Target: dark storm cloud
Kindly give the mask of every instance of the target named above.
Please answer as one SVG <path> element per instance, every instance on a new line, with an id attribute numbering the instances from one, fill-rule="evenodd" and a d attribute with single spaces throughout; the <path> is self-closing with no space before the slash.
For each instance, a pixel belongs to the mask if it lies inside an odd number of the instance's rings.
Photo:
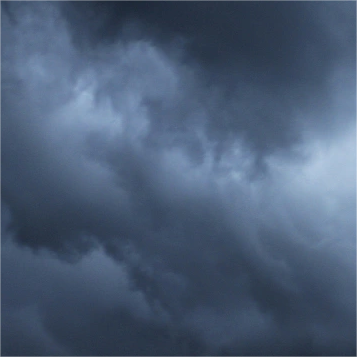
<path id="1" fill-rule="evenodd" d="M 189 54 L 205 64 L 213 63 L 225 67 L 232 65 L 250 65 L 257 69 L 273 71 L 272 75 L 278 75 L 282 82 L 289 81 L 294 74 L 306 76 L 302 79 L 303 83 L 308 76 L 316 78 L 316 74 L 310 71 L 318 69 L 323 80 L 325 67 L 331 59 L 336 58 L 336 46 L 350 56 L 349 60 L 353 61 L 353 52 L 344 46 L 354 44 L 353 20 L 352 13 L 355 5 L 347 2 L 338 5 L 329 3 L 322 4 L 311 2 L 307 4 L 296 2 L 285 3 L 271 2 L 260 3 L 256 2 L 226 2 L 222 4 L 215 2 L 192 2 L 188 4 L 180 2 L 157 2 L 153 3 L 139 2 L 92 2 L 89 7 L 87 3 L 68 3 L 63 5 L 63 11 L 69 23 L 75 40 L 80 43 L 99 46 L 104 43 L 115 42 L 123 31 L 123 24 L 129 21 L 136 21 L 137 25 L 150 30 L 149 35 L 156 35 L 156 40 L 163 40 L 164 36 L 168 42 L 177 36 L 188 43 Z M 345 35 L 343 43 L 338 43 L 341 37 L 333 36 L 327 37 L 330 24 L 321 22 L 323 15 L 332 21 L 336 18 L 349 21 L 342 29 Z M 316 65 L 315 60 L 320 62 L 319 69 Z M 145 36 L 144 30 L 140 35 Z"/>
<path id="2" fill-rule="evenodd" d="M 259 157 L 274 150 L 287 147 L 300 138 L 296 128 L 301 126 L 302 117 L 298 123 L 293 120 L 299 113 L 303 117 L 306 111 L 328 108 L 331 95 L 327 81 L 337 62 L 354 68 L 355 56 L 356 29 L 354 17 L 355 3 L 281 2 L 157 2 L 153 3 L 137 2 L 94 2 L 89 6 L 83 2 L 64 4 L 63 11 L 68 22 L 74 42 L 84 51 L 89 51 L 120 39 L 148 39 L 171 49 L 184 48 L 184 53 L 178 51 L 181 60 L 192 65 L 199 74 L 200 86 L 199 93 L 206 106 L 213 101 L 214 110 L 210 109 L 206 119 L 207 130 L 211 138 L 221 141 L 231 140 L 231 136 L 244 135 Z M 185 112 L 178 116 L 166 111 L 167 105 L 154 100 L 152 104 L 152 118 L 161 128 L 161 116 L 177 125 L 185 116 Z M 325 126 L 328 121 L 325 116 L 322 120 L 315 119 L 314 126 Z M 190 96 L 184 98 L 186 108 L 190 102 Z M 355 87 L 355 78 L 351 76 L 351 87 Z M 218 92 L 206 89 L 219 86 Z"/>
<path id="3" fill-rule="evenodd" d="M 355 32 L 354 3 L 81 3 L 6 3 L 2 16 L 2 147 L 3 313 L 2 354 L 143 355 L 199 354 L 268 355 L 352 355 L 356 352 L 355 303 L 355 123 L 355 68 Z M 265 171 L 257 171 L 256 159 L 265 161 Z"/>

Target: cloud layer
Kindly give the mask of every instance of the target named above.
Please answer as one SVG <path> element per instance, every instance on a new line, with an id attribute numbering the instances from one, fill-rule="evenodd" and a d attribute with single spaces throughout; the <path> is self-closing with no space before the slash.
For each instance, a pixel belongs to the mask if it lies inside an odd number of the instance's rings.
<path id="1" fill-rule="evenodd" d="M 355 31 L 355 3 L 156 3 L 117 2 L 17 3 L 2 2 L 2 355 L 352 355 L 356 353 L 356 254 Z"/>

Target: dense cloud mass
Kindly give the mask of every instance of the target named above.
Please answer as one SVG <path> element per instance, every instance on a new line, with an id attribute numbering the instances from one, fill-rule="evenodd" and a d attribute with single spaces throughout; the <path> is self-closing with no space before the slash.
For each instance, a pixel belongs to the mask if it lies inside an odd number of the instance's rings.
<path id="1" fill-rule="evenodd" d="M 2 38 L 1 89 L 2 145 L 2 314 L 1 355 L 356 355 L 356 4 L 352 2 L 2 2 L 1 26 Z"/>

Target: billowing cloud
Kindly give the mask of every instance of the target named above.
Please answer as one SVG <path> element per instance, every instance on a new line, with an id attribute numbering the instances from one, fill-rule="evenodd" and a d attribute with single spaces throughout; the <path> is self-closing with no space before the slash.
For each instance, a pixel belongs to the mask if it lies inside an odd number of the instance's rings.
<path id="1" fill-rule="evenodd" d="M 356 260 L 355 25 L 355 3 L 127 3 L 123 2 L 15 3 L 3 2 L 2 15 L 2 312 L 2 354 L 9 355 L 353 355 L 356 351 Z"/>

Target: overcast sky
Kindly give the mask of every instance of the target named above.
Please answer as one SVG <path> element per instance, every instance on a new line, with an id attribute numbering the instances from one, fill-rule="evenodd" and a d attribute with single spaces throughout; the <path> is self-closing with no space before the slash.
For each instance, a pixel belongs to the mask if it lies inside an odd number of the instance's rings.
<path id="1" fill-rule="evenodd" d="M 1 2 L 1 71 L 2 191 L 1 230 L 2 234 L 1 355 L 356 355 L 356 2 L 73 2 Z"/>

